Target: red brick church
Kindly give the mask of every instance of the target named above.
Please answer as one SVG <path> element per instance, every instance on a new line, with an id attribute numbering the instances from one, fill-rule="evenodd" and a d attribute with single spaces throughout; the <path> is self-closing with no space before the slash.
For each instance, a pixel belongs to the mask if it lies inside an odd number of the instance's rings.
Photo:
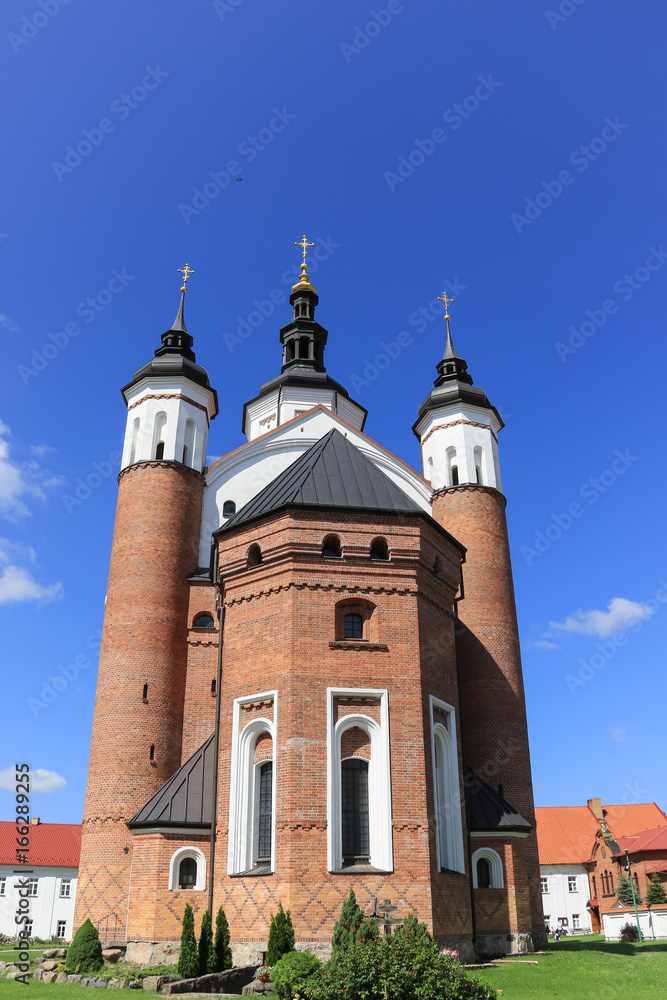
<path id="1" fill-rule="evenodd" d="M 363 433 L 367 412 L 325 369 L 326 331 L 315 318 L 318 297 L 307 273 L 304 248 L 303 272 L 290 297 L 294 317 L 280 329 L 282 365 L 243 408 L 245 444 L 206 467 L 207 437 L 219 405 L 207 371 L 197 363 L 184 318 L 185 283 L 177 316 L 154 355 L 123 388 L 127 416 L 92 737 L 75 923 L 88 917 L 133 941 L 178 941 L 185 903 L 193 904 L 198 928 L 212 880 L 213 908 L 225 907 L 237 961 L 265 949 L 270 917 L 280 901 L 292 914 L 298 946 L 325 954 L 335 920 L 351 886 L 367 913 L 377 897 L 423 919 L 441 943 L 459 948 L 464 956 L 531 950 L 545 943 L 523 682 L 497 438 L 504 422 L 453 346 L 445 295 L 446 344 L 433 387 L 421 404 L 413 430 L 421 445 L 423 476 Z"/>

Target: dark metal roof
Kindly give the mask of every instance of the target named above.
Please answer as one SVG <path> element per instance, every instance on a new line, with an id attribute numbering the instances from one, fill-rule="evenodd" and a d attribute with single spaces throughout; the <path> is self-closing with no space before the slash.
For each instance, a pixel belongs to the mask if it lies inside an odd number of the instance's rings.
<path id="1" fill-rule="evenodd" d="M 465 768 L 465 795 L 468 826 L 471 832 L 497 831 L 501 836 L 503 832 L 529 832 L 532 828 L 530 823 L 522 816 L 503 798 L 499 795 L 474 772 L 469 768 Z"/>
<path id="2" fill-rule="evenodd" d="M 190 826 L 198 828 L 210 828 L 212 812 L 214 760 L 213 734 L 195 753 L 130 820 L 128 825 L 131 830 L 140 830 L 144 827 L 165 826 Z"/>
<path id="3" fill-rule="evenodd" d="M 422 515 L 424 511 L 370 461 L 339 431 L 334 428 L 314 445 L 226 522 L 222 531 L 257 518 L 282 507 L 296 505 L 313 507 L 318 506 Z"/>

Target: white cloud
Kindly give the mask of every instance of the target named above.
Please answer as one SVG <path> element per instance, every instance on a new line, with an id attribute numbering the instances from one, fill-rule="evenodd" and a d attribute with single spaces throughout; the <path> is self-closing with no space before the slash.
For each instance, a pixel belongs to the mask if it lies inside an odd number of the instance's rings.
<path id="1" fill-rule="evenodd" d="M 4 604 L 36 600 L 43 604 L 62 597 L 62 584 L 58 583 L 48 586 L 43 586 L 35 580 L 30 571 L 17 563 L 34 563 L 36 558 L 35 550 L 11 542 L 6 539 L 0 539 L 0 607 Z"/>
<path id="2" fill-rule="evenodd" d="M 13 522 L 30 515 L 30 511 L 25 501 L 30 498 L 46 501 L 46 496 L 44 490 L 63 485 L 64 479 L 51 475 L 47 476 L 36 460 L 18 463 L 11 458 L 9 445 L 5 438 L 11 434 L 10 427 L 0 420 L 0 513 Z M 37 446 L 33 453 L 39 453 L 48 446 Z"/>
<path id="3" fill-rule="evenodd" d="M 43 456 L 48 453 L 56 453 L 57 449 L 51 446 L 44 444 L 39 445 L 31 445 L 30 450 L 32 454 L 39 457 Z"/>
<path id="4" fill-rule="evenodd" d="M 578 633 L 606 638 L 614 632 L 626 630 L 639 621 L 648 619 L 655 611 L 649 605 L 623 598 L 615 597 L 609 603 L 606 611 L 594 610 L 585 612 L 580 609 L 571 615 L 563 623 L 553 621 L 549 623 L 550 632 L 544 634 L 548 637 L 565 633 Z"/>
<path id="5" fill-rule="evenodd" d="M 543 639 L 530 642 L 526 644 L 526 649 L 534 649 L 550 651 L 562 649 L 562 646 L 549 640 Z"/>
<path id="6" fill-rule="evenodd" d="M 52 793 L 61 789 L 67 786 L 67 780 L 56 772 L 41 768 L 35 768 L 30 773 L 30 793 L 36 792 Z M 0 771 L 0 787 L 9 791 L 14 792 L 15 784 L 15 767 L 10 767 Z"/>
<path id="7" fill-rule="evenodd" d="M 18 325 L 12 317 L 6 314 L 0 314 L 0 328 L 10 333 L 21 332 Z"/>
<path id="8" fill-rule="evenodd" d="M 611 739 L 617 742 L 622 742 L 625 738 L 627 734 L 626 730 L 620 727 L 616 727 L 611 729 L 610 728 Z"/>

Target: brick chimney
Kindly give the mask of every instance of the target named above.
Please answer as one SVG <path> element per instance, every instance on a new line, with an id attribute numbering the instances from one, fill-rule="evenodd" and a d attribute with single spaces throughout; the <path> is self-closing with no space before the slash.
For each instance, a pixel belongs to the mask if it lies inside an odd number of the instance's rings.
<path id="1" fill-rule="evenodd" d="M 32 825 L 36 826 L 40 824 L 40 818 L 37 816 L 33 816 L 31 820 Z"/>
<path id="2" fill-rule="evenodd" d="M 587 804 L 598 820 L 601 820 L 603 815 L 602 811 L 601 798 L 597 797 L 598 798 L 592 798 L 587 801 Z"/>

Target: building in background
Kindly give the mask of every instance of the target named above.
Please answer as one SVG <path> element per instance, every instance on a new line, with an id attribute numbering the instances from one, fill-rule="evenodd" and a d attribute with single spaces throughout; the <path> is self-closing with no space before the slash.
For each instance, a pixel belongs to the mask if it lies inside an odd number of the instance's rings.
<path id="1" fill-rule="evenodd" d="M 68 941 L 72 939 L 81 839 L 81 824 L 41 824 L 39 817 L 33 817 L 30 830 L 29 864 L 17 864 L 16 824 L 12 822 L 0 821 L 0 933 L 15 938 L 18 929 L 15 922 L 19 901 L 19 880 L 30 879 L 29 912 L 31 936 L 43 939 L 58 938 Z"/>

